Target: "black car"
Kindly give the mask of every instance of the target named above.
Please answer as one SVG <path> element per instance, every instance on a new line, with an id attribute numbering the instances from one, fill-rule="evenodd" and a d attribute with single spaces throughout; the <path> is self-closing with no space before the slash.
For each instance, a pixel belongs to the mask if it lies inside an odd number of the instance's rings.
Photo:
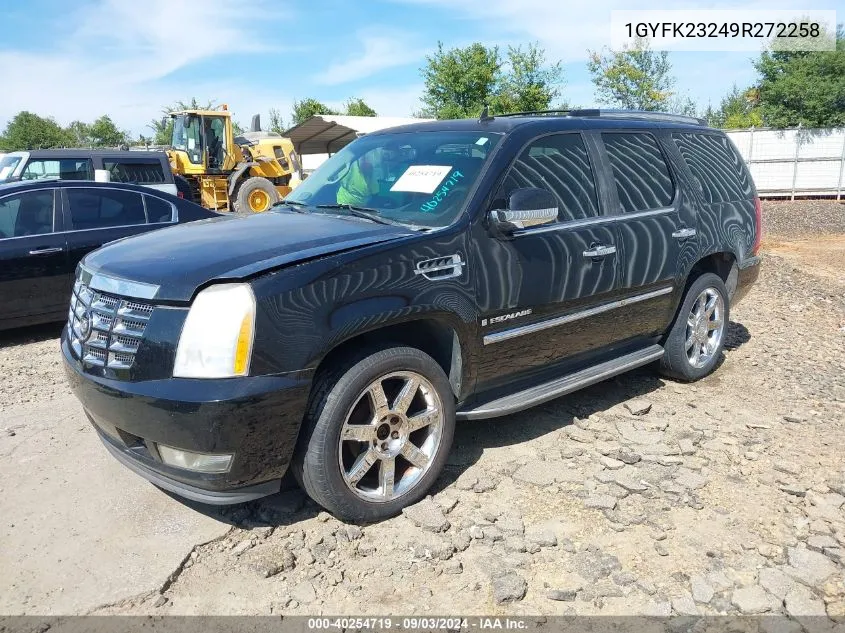
<path id="1" fill-rule="evenodd" d="M 312 498 L 342 518 L 369 521 L 389 516 L 423 497 L 441 471 L 451 445 L 455 420 L 501 416 L 541 403 L 639 366 L 656 362 L 665 374 L 685 381 L 701 378 L 717 367 L 731 309 L 758 276 L 761 209 L 750 174 L 727 136 L 693 119 L 652 113 L 573 111 L 413 124 L 363 136 L 336 153 L 273 212 L 246 218 L 227 217 L 192 227 L 180 227 L 110 245 L 88 256 L 79 268 L 62 348 L 68 380 L 108 450 L 128 467 L 162 487 L 192 499 L 212 503 L 235 503 L 274 493 L 289 467 Z"/>
<path id="2" fill-rule="evenodd" d="M 67 319 L 67 307 L 77 265 L 86 254 L 106 243 L 130 236 L 177 224 L 214 217 L 219 215 L 175 196 L 138 185 L 73 181 L 47 180 L 35 182 L 0 185 L 0 330 L 27 325 Z M 144 252 L 135 252 L 132 257 L 139 265 L 143 265 Z"/>

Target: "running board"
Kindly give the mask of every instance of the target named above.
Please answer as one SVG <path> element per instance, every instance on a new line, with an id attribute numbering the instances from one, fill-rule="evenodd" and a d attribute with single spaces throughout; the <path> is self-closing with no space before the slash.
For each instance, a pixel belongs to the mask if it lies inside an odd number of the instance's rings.
<path id="1" fill-rule="evenodd" d="M 551 400 L 660 359 L 665 351 L 660 345 L 652 345 L 648 347 L 533 387 L 480 405 L 472 409 L 458 411 L 456 415 L 457 419 L 470 420 L 497 417 L 510 414 Z"/>

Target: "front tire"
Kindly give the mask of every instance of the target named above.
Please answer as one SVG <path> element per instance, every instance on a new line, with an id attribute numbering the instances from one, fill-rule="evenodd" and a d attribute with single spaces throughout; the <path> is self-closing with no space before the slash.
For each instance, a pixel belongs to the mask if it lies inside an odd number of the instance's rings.
<path id="1" fill-rule="evenodd" d="M 309 496 L 340 519 L 358 522 L 374 522 L 391 517 L 423 497 L 440 474 L 451 447 L 455 423 L 455 405 L 449 381 L 442 369 L 432 358 L 418 349 L 407 347 L 391 347 L 345 362 L 334 372 L 318 379 L 303 427 L 293 466 L 296 477 Z"/>
<path id="2" fill-rule="evenodd" d="M 720 359 L 722 354 L 729 317 L 729 302 L 728 293 L 723 281 L 717 274 L 705 273 L 696 279 L 688 289 L 678 313 L 664 344 L 665 351 L 661 361 L 661 372 L 669 377 L 688 382 L 696 381 L 708 375 L 714 370 Z"/>
<path id="3" fill-rule="evenodd" d="M 262 177 L 249 177 L 239 185 L 235 193 L 234 210 L 239 213 L 260 213 L 266 211 L 274 204 L 280 201 L 280 196 L 275 186 L 267 179 Z"/>

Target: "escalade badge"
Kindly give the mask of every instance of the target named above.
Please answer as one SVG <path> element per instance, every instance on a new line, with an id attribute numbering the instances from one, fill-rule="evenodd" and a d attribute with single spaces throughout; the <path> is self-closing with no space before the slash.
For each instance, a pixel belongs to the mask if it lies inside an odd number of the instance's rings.
<path id="1" fill-rule="evenodd" d="M 532 308 L 526 309 L 493 317 L 481 319 L 481 325 L 485 326 L 494 324 L 529 315 L 533 312 Z"/>

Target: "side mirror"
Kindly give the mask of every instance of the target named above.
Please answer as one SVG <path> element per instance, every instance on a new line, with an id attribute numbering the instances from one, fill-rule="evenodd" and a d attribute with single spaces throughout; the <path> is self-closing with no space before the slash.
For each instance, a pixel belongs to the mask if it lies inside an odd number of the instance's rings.
<path id="1" fill-rule="evenodd" d="M 556 221 L 558 217 L 558 205 L 556 197 L 546 190 L 537 188 L 521 188 L 513 191 L 510 196 L 507 209 L 496 209 L 489 212 L 490 224 L 501 233 L 507 235 L 517 230 L 545 224 Z"/>

